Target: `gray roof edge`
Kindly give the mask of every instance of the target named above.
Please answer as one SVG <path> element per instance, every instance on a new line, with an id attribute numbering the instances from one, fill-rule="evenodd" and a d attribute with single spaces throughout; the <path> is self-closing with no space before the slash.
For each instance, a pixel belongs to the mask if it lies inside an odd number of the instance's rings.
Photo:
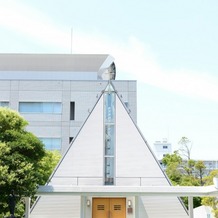
<path id="1" fill-rule="evenodd" d="M 113 58 L 108 54 L 34 54 L 12 53 L 0 53 L 0 71 L 75 71 L 79 72 L 82 71 L 91 72 L 95 71 L 97 73 L 102 68 L 106 66 L 110 66 L 113 62 Z M 109 65 L 108 60 L 112 61 Z"/>

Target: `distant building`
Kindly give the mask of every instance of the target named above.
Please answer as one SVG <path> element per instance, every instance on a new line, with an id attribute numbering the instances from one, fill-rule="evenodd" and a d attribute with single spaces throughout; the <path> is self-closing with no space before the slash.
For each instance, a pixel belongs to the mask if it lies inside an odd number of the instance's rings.
<path id="1" fill-rule="evenodd" d="M 161 141 L 155 141 L 154 145 L 153 143 L 154 151 L 154 152 L 158 160 L 162 160 L 163 157 L 167 154 L 172 154 L 172 146 L 170 142 L 167 142 L 169 141 L 165 138 Z"/>
<path id="2" fill-rule="evenodd" d="M 172 148 L 172 144 L 165 138 L 164 137 L 162 141 L 155 141 L 155 143 L 153 145 L 153 150 L 156 157 L 159 161 L 164 171 L 165 169 L 166 171 L 166 166 L 163 165 L 161 160 L 163 159 L 166 154 L 171 154 L 173 153 Z M 217 170 L 218 168 L 218 160 L 200 160 L 204 162 L 206 168 L 204 170 L 204 174 L 205 176 L 209 174 L 212 170 Z M 188 160 L 182 160 L 185 162 Z M 199 160 L 194 160 L 197 161 L 201 161 Z"/>
<path id="3" fill-rule="evenodd" d="M 207 170 L 210 171 L 218 169 L 218 160 L 203 160 L 203 161 L 205 165 Z"/>
<path id="4" fill-rule="evenodd" d="M 213 170 L 217 170 L 218 168 L 218 160 L 201 160 L 204 162 L 206 169 L 204 171 L 204 175 L 209 175 L 209 173 Z"/>

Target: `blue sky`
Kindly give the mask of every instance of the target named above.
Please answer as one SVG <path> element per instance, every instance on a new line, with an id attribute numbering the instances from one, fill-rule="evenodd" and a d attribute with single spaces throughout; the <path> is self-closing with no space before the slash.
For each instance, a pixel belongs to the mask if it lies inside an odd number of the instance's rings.
<path id="1" fill-rule="evenodd" d="M 94 0 L 90 1 L 58 0 L 30 0 L 26 1 L 18 0 L 0 0 L 0 53 L 109 53 L 114 57 L 117 70 L 117 78 L 122 80 L 129 79 L 138 80 L 138 125 L 151 147 L 155 140 L 159 140 L 167 137 L 172 144 L 174 150 L 178 149 L 178 142 L 184 135 L 192 141 L 192 148 L 191 157 L 197 159 L 218 159 L 218 66 L 217 61 L 218 41 L 218 16 L 217 12 L 218 1 L 214 0 L 158 0 L 114 1 Z"/>

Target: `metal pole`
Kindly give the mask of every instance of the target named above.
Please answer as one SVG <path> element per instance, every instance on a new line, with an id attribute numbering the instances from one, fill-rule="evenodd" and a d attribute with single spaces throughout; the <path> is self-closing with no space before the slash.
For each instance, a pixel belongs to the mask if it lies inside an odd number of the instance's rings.
<path id="1" fill-rule="evenodd" d="M 72 55 L 73 47 L 73 28 L 71 28 L 71 53 Z"/>
<path id="2" fill-rule="evenodd" d="M 30 218 L 30 202 L 31 198 L 29 197 L 24 197 L 25 201 L 25 218 Z"/>
<path id="3" fill-rule="evenodd" d="M 193 197 L 191 196 L 188 197 L 189 211 L 189 218 L 194 218 L 193 211 Z"/>

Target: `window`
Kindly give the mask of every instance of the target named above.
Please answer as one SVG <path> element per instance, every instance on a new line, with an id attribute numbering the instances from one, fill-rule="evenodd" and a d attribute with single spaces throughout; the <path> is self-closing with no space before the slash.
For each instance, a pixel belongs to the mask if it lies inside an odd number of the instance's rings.
<path id="1" fill-rule="evenodd" d="M 125 106 L 128 108 L 129 107 L 129 103 L 128 102 L 124 102 Z"/>
<path id="2" fill-rule="evenodd" d="M 114 156 L 114 151 L 115 147 L 114 142 L 115 144 L 114 140 L 114 136 L 115 134 L 114 130 L 114 126 L 112 125 L 105 125 L 105 155 L 108 156 Z"/>
<path id="3" fill-rule="evenodd" d="M 169 147 L 165 145 L 164 144 L 163 149 L 167 149 Z"/>
<path id="4" fill-rule="evenodd" d="M 28 113 L 52 113 L 57 114 L 62 112 L 62 106 L 60 102 L 20 102 L 19 105 L 19 112 Z"/>
<path id="5" fill-rule="evenodd" d="M 75 120 L 75 102 L 70 102 L 70 120 Z"/>
<path id="6" fill-rule="evenodd" d="M 114 157 L 105 157 L 105 185 L 113 185 L 114 183 Z"/>
<path id="7" fill-rule="evenodd" d="M 104 139 L 105 143 L 104 158 L 104 174 L 105 179 L 104 184 L 107 185 L 114 185 L 115 169 L 114 170 L 115 154 L 115 94 L 111 88 L 112 88 L 109 84 L 107 92 L 105 92 L 104 97 Z"/>
<path id="8" fill-rule="evenodd" d="M 74 137 L 69 137 L 69 143 L 71 143 L 73 141 Z"/>
<path id="9" fill-rule="evenodd" d="M 3 101 L 0 102 L 0 107 L 9 107 L 9 102 Z"/>
<path id="10" fill-rule="evenodd" d="M 61 138 L 39 138 L 45 146 L 46 149 L 49 150 L 61 150 Z"/>

